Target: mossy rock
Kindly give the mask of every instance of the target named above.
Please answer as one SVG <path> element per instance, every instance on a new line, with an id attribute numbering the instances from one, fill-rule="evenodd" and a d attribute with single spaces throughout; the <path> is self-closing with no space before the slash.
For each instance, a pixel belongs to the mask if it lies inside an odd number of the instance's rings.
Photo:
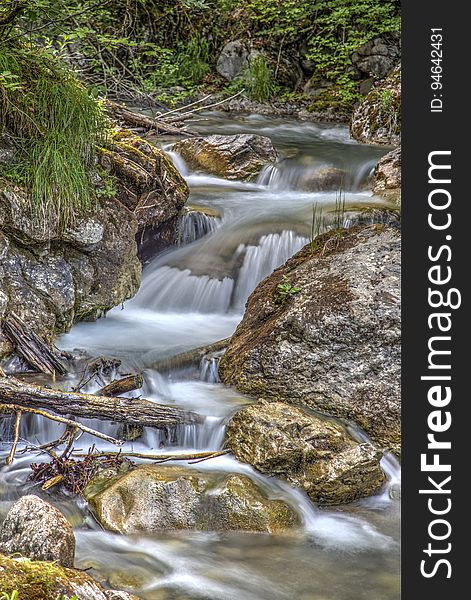
<path id="1" fill-rule="evenodd" d="M 14 591 L 18 591 L 18 600 L 60 600 L 75 597 L 79 600 L 112 600 L 114 591 L 106 590 L 85 572 L 59 566 L 55 563 L 29 560 L 20 558 L 11 558 L 0 554 L 0 591 L 11 595 Z M 119 597 L 125 600 L 140 600 L 135 596 L 121 592 Z"/>

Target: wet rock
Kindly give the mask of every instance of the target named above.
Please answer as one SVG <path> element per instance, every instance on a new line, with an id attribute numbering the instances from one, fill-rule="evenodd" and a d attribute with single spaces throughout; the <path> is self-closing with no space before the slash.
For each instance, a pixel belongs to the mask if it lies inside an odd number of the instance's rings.
<path id="1" fill-rule="evenodd" d="M 385 480 L 379 464 L 382 453 L 369 444 L 360 444 L 353 440 L 338 423 L 310 414 L 299 408 L 280 402 L 262 402 L 242 409 L 231 420 L 227 429 L 227 443 L 238 460 L 249 463 L 262 473 L 283 477 L 291 484 L 305 490 L 313 501 L 325 504 L 340 504 L 371 495 L 379 489 Z"/>
<path id="2" fill-rule="evenodd" d="M 265 165 L 272 163 L 278 158 L 276 151 L 270 139 L 266 137 L 250 134 L 242 134 L 232 136 L 216 135 L 212 136 L 186 139 L 174 145 L 174 151 L 178 152 L 190 166 L 230 180 L 254 180 Z"/>
<path id="3" fill-rule="evenodd" d="M 138 235 L 144 229 L 150 228 L 155 229 L 161 226 L 166 222 L 176 217 L 188 198 L 189 190 L 185 181 L 173 164 L 167 154 L 128 130 L 119 130 L 114 133 L 110 147 L 101 151 L 100 163 L 117 178 L 118 192 L 117 196 L 121 203 L 134 213 L 138 224 Z"/>
<path id="4" fill-rule="evenodd" d="M 22 189 L 0 179 L 0 311 L 0 319 L 13 311 L 40 335 L 51 341 L 56 333 L 67 332 L 76 321 L 95 319 L 134 295 L 140 286 L 141 266 L 137 253 L 137 240 L 146 239 L 146 234 L 152 241 L 150 255 L 176 241 L 179 213 L 188 195 L 188 187 L 165 153 L 128 131 L 116 131 L 110 148 L 101 150 L 100 163 L 115 177 L 116 195 L 111 198 L 102 198 L 94 211 L 88 216 L 76 220 L 64 231 L 54 214 L 42 219 L 32 213 L 30 200 Z M 0 330 L 0 359 L 12 351 L 12 347 Z M 97 181 L 98 188 L 104 181 Z"/>
<path id="5" fill-rule="evenodd" d="M 392 70 L 396 67 L 401 57 L 400 36 L 390 35 L 388 39 L 380 37 L 369 41 L 357 48 L 351 58 L 353 64 L 361 73 L 381 79 L 390 74 Z"/>
<path id="6" fill-rule="evenodd" d="M 334 167 L 322 167 L 306 174 L 302 179 L 300 183 L 303 190 L 312 192 L 323 191 L 329 191 L 338 190 L 344 188 L 347 178 L 347 173 L 341 169 Z"/>
<path id="7" fill-rule="evenodd" d="M 0 286 L 4 294 L 0 305 L 0 318 L 13 311 L 37 332 L 50 341 L 56 333 L 68 331 L 74 322 L 83 319 L 93 319 L 135 294 L 140 284 L 141 265 L 137 257 L 136 233 L 138 224 L 132 213 L 116 199 L 105 199 L 92 218 L 75 224 L 76 229 L 67 231 L 61 236 L 52 223 L 50 232 L 57 237 L 48 241 L 40 223 L 32 219 L 28 205 L 23 201 L 22 192 L 5 184 L 0 191 L 0 209 L 3 203 L 5 210 L 0 218 Z M 11 348 L 0 331 L 0 357 L 4 356 Z"/>
<path id="8" fill-rule="evenodd" d="M 216 68 L 218 73 L 227 80 L 231 81 L 244 70 L 249 66 L 249 59 L 250 51 L 242 40 L 236 40 L 226 44 L 222 50 L 217 61 Z"/>
<path id="9" fill-rule="evenodd" d="M 64 567 L 56 563 L 36 561 L 32 562 L 17 558 L 10 558 L 0 554 L 0 589 L 4 592 L 10 594 L 16 590 L 21 600 L 50 600 L 54 598 L 70 598 L 75 597 L 79 600 L 140 600 L 137 596 L 128 593 L 105 589 L 84 572 Z"/>
<path id="10" fill-rule="evenodd" d="M 400 229 L 401 225 L 401 215 L 400 210 L 396 209 L 388 208 L 378 205 L 373 205 L 369 206 L 353 206 L 348 208 L 344 215 L 344 227 L 351 227 L 361 225 L 373 225 L 377 224 L 384 225 L 389 225 Z"/>
<path id="11" fill-rule="evenodd" d="M 18 553 L 33 560 L 56 561 L 63 566 L 69 567 L 73 566 L 75 551 L 75 539 L 71 525 L 60 511 L 35 495 L 28 495 L 21 498 L 13 504 L 0 528 L 0 552 L 7 554 L 14 554 Z"/>
<path id="12" fill-rule="evenodd" d="M 335 231 L 320 236 L 259 284 L 248 300 L 245 314 L 219 364 L 219 374 L 223 382 L 253 396 L 275 399 L 310 407 L 329 414 L 352 420 L 365 430 L 376 444 L 399 452 L 400 432 L 400 231 L 382 224 Z M 298 289 L 297 293 L 282 295 L 279 286 L 287 284 Z"/>
<path id="13" fill-rule="evenodd" d="M 384 156 L 378 163 L 375 169 L 373 177 L 374 182 L 373 187 L 373 192 L 377 195 L 382 197 L 396 204 L 400 205 L 401 201 L 401 148 L 399 147 Z"/>
<path id="14" fill-rule="evenodd" d="M 319 95 L 327 89 L 331 88 L 334 84 L 333 82 L 324 78 L 320 77 L 315 73 L 308 81 L 304 86 L 303 90 L 305 94 L 309 96 L 313 99 L 317 98 Z"/>
<path id="15" fill-rule="evenodd" d="M 225 531 L 230 530 L 242 530 L 266 532 L 282 531 L 298 525 L 298 518 L 292 509 L 282 501 L 270 499 L 246 476 L 199 472 L 178 467 L 141 466 L 111 480 L 97 478 L 85 490 L 85 496 L 93 509 L 98 520 L 105 528 L 122 533 L 180 529 Z"/>
<path id="16" fill-rule="evenodd" d="M 353 114 L 350 123 L 350 131 L 353 138 L 361 142 L 371 144 L 383 144 L 396 146 L 400 143 L 401 121 L 401 72 L 400 66 L 395 68 L 387 78 L 371 90 Z"/>

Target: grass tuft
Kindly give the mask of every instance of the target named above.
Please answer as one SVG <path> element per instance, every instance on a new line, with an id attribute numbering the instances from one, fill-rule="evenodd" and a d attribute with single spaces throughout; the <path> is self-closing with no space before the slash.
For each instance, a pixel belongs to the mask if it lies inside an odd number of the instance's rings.
<path id="1" fill-rule="evenodd" d="M 11 181 L 24 186 L 30 194 L 34 215 L 47 221 L 54 217 L 64 228 L 78 215 L 86 213 L 93 207 L 95 199 L 92 181 L 95 170 L 95 147 L 103 143 L 107 124 L 100 105 L 74 77 L 52 54 L 37 48 L 0 46 L 0 133 L 9 138 L 16 150 L 14 163 L 5 167 L 2 174 Z"/>

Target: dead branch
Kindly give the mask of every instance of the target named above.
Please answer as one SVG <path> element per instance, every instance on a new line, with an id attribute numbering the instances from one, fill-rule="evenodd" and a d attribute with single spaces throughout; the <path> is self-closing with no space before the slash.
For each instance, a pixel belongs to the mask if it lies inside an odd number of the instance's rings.
<path id="1" fill-rule="evenodd" d="M 136 113 L 132 111 L 123 105 L 118 104 L 108 99 L 105 103 L 106 108 L 112 117 L 118 122 L 122 122 L 128 126 L 135 127 L 140 127 L 150 131 L 155 131 L 162 134 L 191 136 L 196 135 L 196 133 L 185 128 L 176 127 L 157 119 L 153 119 L 144 115 Z"/>
<path id="2" fill-rule="evenodd" d="M 122 445 L 123 442 L 112 437 L 92 429 L 82 424 L 60 416 L 52 414 L 44 410 L 12 404 L 8 404 L 0 403 L 0 412 L 7 413 L 30 413 L 39 415 L 51 420 L 65 424 L 78 429 L 95 437 L 99 438 L 116 445 Z M 15 437 L 16 435 L 16 424 L 15 426 Z M 18 416 L 17 418 L 17 425 L 18 423 Z"/>
<path id="3" fill-rule="evenodd" d="M 14 346 L 16 351 L 26 360 L 31 367 L 40 372 L 53 376 L 57 374 L 65 374 L 67 370 L 58 353 L 42 339 L 14 313 L 11 313 L 3 319 L 3 331 Z"/>
<path id="4" fill-rule="evenodd" d="M 173 461 L 192 461 L 192 463 L 202 462 L 209 459 L 228 454 L 231 452 L 230 448 L 218 451 L 210 451 L 187 454 L 152 454 L 129 452 L 102 452 L 94 453 L 93 456 L 98 457 L 111 457 L 136 458 L 150 460 L 157 463 Z M 74 458 L 84 458 L 88 456 L 88 454 L 80 453 L 73 453 Z"/>
<path id="5" fill-rule="evenodd" d="M 164 405 L 142 398 L 112 397 L 103 396 L 51 389 L 23 382 L 13 377 L 0 378 L 0 408 L 4 404 L 11 404 L 36 410 L 47 410 L 62 415 L 86 418 L 94 418 L 143 426 L 159 428 L 173 427 L 182 424 L 201 422 L 201 417 L 195 413 L 185 411 L 175 406 Z M 74 426 L 79 424 L 67 418 L 64 422 Z"/>
<path id="6" fill-rule="evenodd" d="M 16 413 L 16 417 L 14 429 L 13 442 L 9 453 L 5 461 L 8 466 L 13 462 L 17 447 L 19 438 L 20 425 L 21 423 L 22 413 L 23 412 L 19 411 Z"/>
<path id="7" fill-rule="evenodd" d="M 226 338 L 211 344 L 193 349 L 173 356 L 159 361 L 151 365 L 151 368 L 160 372 L 167 372 L 173 369 L 184 368 L 194 365 L 198 365 L 200 362 L 206 355 L 224 350 L 229 344 L 231 338 Z"/>
<path id="8" fill-rule="evenodd" d="M 111 382 L 100 389 L 96 394 L 98 396 L 118 396 L 142 388 L 143 384 L 143 378 L 141 374 L 129 375 Z"/>

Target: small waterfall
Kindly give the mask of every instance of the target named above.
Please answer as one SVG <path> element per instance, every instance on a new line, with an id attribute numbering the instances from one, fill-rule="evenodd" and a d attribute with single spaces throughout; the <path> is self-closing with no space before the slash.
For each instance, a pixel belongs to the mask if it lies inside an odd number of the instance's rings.
<path id="1" fill-rule="evenodd" d="M 220 219 L 216 217 L 208 215 L 202 212 L 195 210 L 189 210 L 180 217 L 178 227 L 178 246 L 181 246 L 189 244 L 216 230 L 220 223 Z"/>
<path id="2" fill-rule="evenodd" d="M 269 275 L 276 269 L 308 243 L 308 239 L 298 235 L 293 231 L 284 231 L 280 234 L 276 233 L 266 235 L 261 237 L 258 246 L 243 246 L 239 247 L 238 252 L 245 252 L 244 260 L 238 275 L 233 303 L 236 308 L 243 308 L 247 299 L 259 282 Z"/>
<path id="3" fill-rule="evenodd" d="M 200 364 L 200 379 L 205 382 L 212 383 L 219 383 L 220 381 L 218 373 L 218 363 L 221 353 L 217 353 L 217 355 L 213 354 L 203 357 Z"/>
<path id="4" fill-rule="evenodd" d="M 190 173 L 189 169 L 184 160 L 179 154 L 171 150 L 165 149 L 166 153 L 171 159 L 174 165 L 183 177 L 187 177 Z"/>
<path id="5" fill-rule="evenodd" d="M 368 180 L 371 176 L 378 161 L 375 159 L 370 159 L 359 165 L 353 173 L 352 190 L 358 190 L 367 183 Z"/>
<path id="6" fill-rule="evenodd" d="M 148 450 L 156 452 L 159 451 L 163 453 L 179 451 L 187 453 L 192 450 L 199 451 L 217 451 L 221 449 L 224 440 L 225 430 L 223 417 L 213 417 L 207 416 L 202 424 L 195 424 L 179 425 L 174 428 L 161 430 L 145 428 L 141 441 Z"/>
<path id="7" fill-rule="evenodd" d="M 231 278 L 225 277 L 221 280 L 207 276 L 194 276 L 189 269 L 182 270 L 168 266 L 162 266 L 154 270 L 143 282 L 139 295 L 136 299 L 136 305 L 153 310 L 164 312 L 178 312 L 225 313 L 229 309 L 234 283 Z"/>

